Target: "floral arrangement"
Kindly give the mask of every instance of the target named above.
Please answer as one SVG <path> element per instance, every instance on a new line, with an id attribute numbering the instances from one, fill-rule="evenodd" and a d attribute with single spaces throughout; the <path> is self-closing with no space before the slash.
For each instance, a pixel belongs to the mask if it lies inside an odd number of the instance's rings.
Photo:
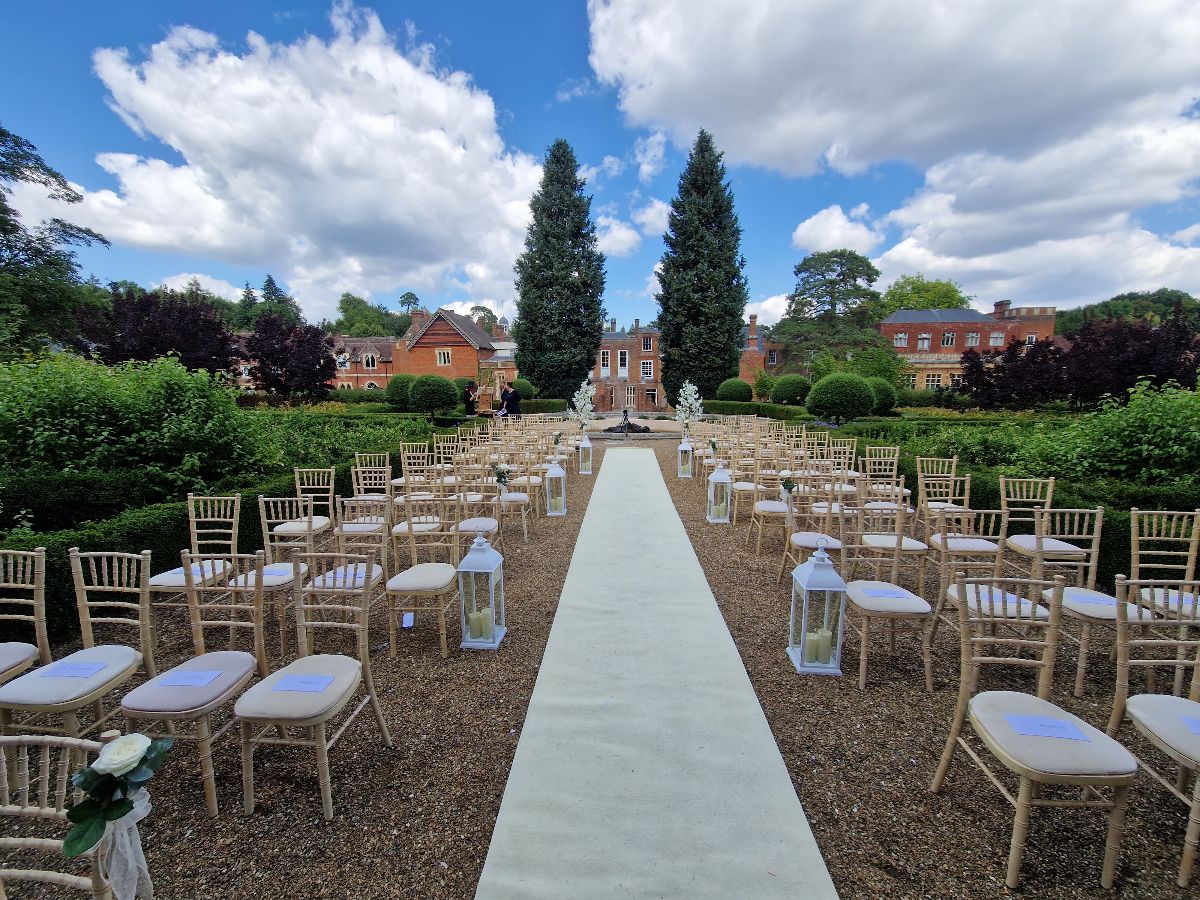
<path id="1" fill-rule="evenodd" d="M 568 414 L 572 420 L 579 422 L 581 430 L 586 430 L 587 425 L 595 418 L 594 411 L 594 398 L 596 391 L 595 385 L 585 380 L 572 398 L 573 409 Z"/>
<path id="2" fill-rule="evenodd" d="M 502 490 L 507 487 L 509 480 L 509 467 L 505 464 L 493 464 L 491 468 L 495 480 L 500 486 Z"/>
<path id="3" fill-rule="evenodd" d="M 70 776 L 73 786 L 85 793 L 85 799 L 67 810 L 67 818 L 74 825 L 62 845 L 66 857 L 78 857 L 95 847 L 105 835 L 107 825 L 124 817 L 134 810 L 132 795 L 143 789 L 160 767 L 173 743 L 171 738 L 152 740 L 144 735 L 135 733 L 121 736 L 104 745 L 95 762 Z"/>
<path id="4" fill-rule="evenodd" d="M 553 443 L 556 448 L 561 443 L 562 436 L 562 432 L 555 432 L 553 436 Z"/>
<path id="5" fill-rule="evenodd" d="M 712 453 L 715 457 L 717 453 L 717 441 L 714 439 L 709 442 Z"/>
<path id="6" fill-rule="evenodd" d="M 686 432 L 689 428 L 691 423 L 699 420 L 703 415 L 703 407 L 697 387 L 689 381 L 684 382 L 680 389 L 676 404 L 676 412 L 675 419 L 680 422 Z"/>
<path id="7" fill-rule="evenodd" d="M 792 472 L 785 470 L 780 473 L 781 479 L 781 485 L 784 491 L 790 494 L 797 487 L 797 483 L 792 478 Z"/>

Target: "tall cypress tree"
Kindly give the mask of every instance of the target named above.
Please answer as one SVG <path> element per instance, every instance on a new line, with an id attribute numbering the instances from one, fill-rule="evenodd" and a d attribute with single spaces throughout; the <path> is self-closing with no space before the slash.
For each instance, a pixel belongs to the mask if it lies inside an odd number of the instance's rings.
<path id="1" fill-rule="evenodd" d="M 531 200 L 532 218 L 525 241 L 525 249 L 515 263 L 518 316 L 512 332 L 517 346 L 515 362 L 522 376 L 535 384 L 544 398 L 570 398 L 593 367 L 602 337 L 605 312 L 602 304 L 605 256 L 598 250 L 595 227 L 590 218 L 591 197 L 583 195 L 584 181 L 577 177 L 577 160 L 568 142 L 559 138 L 547 150 L 540 187 Z"/>
<path id="2" fill-rule="evenodd" d="M 720 382 L 738 374 L 743 316 L 748 294 L 739 247 L 741 231 L 721 154 L 715 149 L 711 135 L 701 129 L 679 181 L 664 239 L 667 249 L 661 261 L 658 323 L 664 352 L 662 379 L 669 401 L 674 403 L 684 380 L 691 380 L 705 398 L 714 397 Z"/>

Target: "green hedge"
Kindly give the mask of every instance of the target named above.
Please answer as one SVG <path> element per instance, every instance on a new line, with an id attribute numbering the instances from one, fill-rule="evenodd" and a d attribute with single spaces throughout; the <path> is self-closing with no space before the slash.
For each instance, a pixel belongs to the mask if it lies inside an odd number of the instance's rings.
<path id="1" fill-rule="evenodd" d="M 130 470 L 88 472 L 34 471 L 16 471 L 0 474 L 0 531 L 13 526 L 17 515 L 23 512 L 28 516 L 24 523 L 36 531 L 52 531 L 75 526 L 80 522 L 110 518 L 125 510 L 164 500 L 163 492 L 151 485 L 142 471 Z"/>
<path id="2" fill-rule="evenodd" d="M 719 401 L 730 402 L 752 402 L 754 397 L 753 388 L 749 383 L 737 377 L 724 380 L 717 388 L 715 399 Z"/>
<path id="3" fill-rule="evenodd" d="M 382 401 L 385 391 L 377 389 L 353 388 L 338 388 L 330 391 L 326 399 L 349 404 L 364 403 L 378 403 Z"/>
<path id="4" fill-rule="evenodd" d="M 706 400 L 704 404 L 704 413 L 712 415 L 753 415 L 780 420 L 798 420 L 812 418 L 804 406 L 788 406 L 770 403 Z"/>
<path id="5" fill-rule="evenodd" d="M 568 404 L 566 400 L 554 399 L 521 399 L 521 414 L 548 413 L 558 413 L 567 411 Z M 499 409 L 501 403 L 497 401 L 493 403 L 493 410 Z"/>

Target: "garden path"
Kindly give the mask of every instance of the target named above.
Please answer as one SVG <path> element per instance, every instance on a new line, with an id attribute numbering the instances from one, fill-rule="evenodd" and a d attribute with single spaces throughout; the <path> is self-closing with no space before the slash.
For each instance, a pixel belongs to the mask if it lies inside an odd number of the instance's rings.
<path id="1" fill-rule="evenodd" d="M 837 896 L 782 759 L 732 639 L 666 489 L 654 452 L 648 449 L 607 449 L 572 559 L 506 788 L 477 894 L 481 900 L 512 898 L 686 897 L 691 898 L 833 898 Z"/>

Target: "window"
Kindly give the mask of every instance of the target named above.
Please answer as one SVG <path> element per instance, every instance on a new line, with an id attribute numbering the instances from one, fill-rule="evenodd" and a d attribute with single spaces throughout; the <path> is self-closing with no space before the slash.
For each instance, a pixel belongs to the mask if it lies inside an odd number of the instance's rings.
<path id="1" fill-rule="evenodd" d="M 777 365 L 778 361 L 778 351 L 773 349 L 767 351 L 767 364 L 772 366 Z"/>
<path id="2" fill-rule="evenodd" d="M 963 379 L 962 373 L 952 373 L 950 376 L 950 387 L 956 389 L 961 388 Z"/>
<path id="3" fill-rule="evenodd" d="M 622 371 L 627 370 L 628 366 L 628 351 L 624 350 L 618 350 L 618 369 Z"/>
<path id="4" fill-rule="evenodd" d="M 353 387 L 352 383 L 348 382 L 338 382 L 338 389 L 352 389 Z"/>
<path id="5" fill-rule="evenodd" d="M 956 332 L 948 331 L 943 333 L 941 339 L 941 347 L 953 347 L 956 340 Z"/>
<path id="6" fill-rule="evenodd" d="M 642 380 L 653 380 L 654 375 L 653 370 L 653 361 L 649 360 L 643 360 L 640 364 L 640 372 Z"/>
<path id="7" fill-rule="evenodd" d="M 1003 332 L 991 332 L 989 339 L 989 346 L 998 347 L 1003 345 Z"/>
<path id="8" fill-rule="evenodd" d="M 348 370 L 350 367 L 350 354 L 343 350 L 337 354 L 335 358 L 336 360 L 337 368 L 343 370 Z"/>
<path id="9" fill-rule="evenodd" d="M 239 369 L 241 378 L 247 378 L 251 377 L 251 365 L 241 365 Z"/>
<path id="10" fill-rule="evenodd" d="M 930 373 L 925 375 L 925 390 L 931 390 L 941 387 L 941 373 Z"/>
<path id="11" fill-rule="evenodd" d="M 980 332 L 967 332 L 965 338 L 966 347 L 977 347 L 980 343 Z"/>
<path id="12" fill-rule="evenodd" d="M 377 368 L 378 358 L 376 354 L 372 353 L 365 353 L 362 358 L 363 367 L 368 370 L 373 370 Z"/>
<path id="13" fill-rule="evenodd" d="M 917 374 L 905 374 L 901 376 L 902 387 L 915 391 L 917 383 Z"/>
<path id="14" fill-rule="evenodd" d="M 658 405 L 658 394 L 657 389 L 646 389 L 646 400 L 648 405 L 656 408 Z"/>
<path id="15" fill-rule="evenodd" d="M 930 349 L 931 341 L 931 333 L 920 333 L 917 338 L 917 351 L 927 351 Z"/>
<path id="16" fill-rule="evenodd" d="M 378 384 L 373 381 L 369 381 L 363 386 L 369 390 L 378 390 L 379 388 Z"/>
<path id="17" fill-rule="evenodd" d="M 1032 345 L 1036 343 L 1037 339 L 1037 334 L 1027 334 L 1026 339 L 1026 345 Z"/>
<path id="18" fill-rule="evenodd" d="M 631 408 L 636 407 L 636 387 L 632 385 L 627 385 L 626 390 L 625 406 Z"/>
<path id="19" fill-rule="evenodd" d="M 610 365 L 610 351 L 606 349 L 600 351 L 600 364 L 603 376 L 607 376 Z"/>
<path id="20" fill-rule="evenodd" d="M 893 346 L 899 348 L 907 348 L 908 344 L 908 332 L 901 332 L 895 334 L 893 338 Z"/>
<path id="21" fill-rule="evenodd" d="M 436 366 L 450 366 L 452 357 L 450 349 L 436 349 Z"/>
<path id="22" fill-rule="evenodd" d="M 643 352 L 652 352 L 653 348 L 653 339 L 650 337 L 643 337 L 642 342 L 642 348 Z"/>

